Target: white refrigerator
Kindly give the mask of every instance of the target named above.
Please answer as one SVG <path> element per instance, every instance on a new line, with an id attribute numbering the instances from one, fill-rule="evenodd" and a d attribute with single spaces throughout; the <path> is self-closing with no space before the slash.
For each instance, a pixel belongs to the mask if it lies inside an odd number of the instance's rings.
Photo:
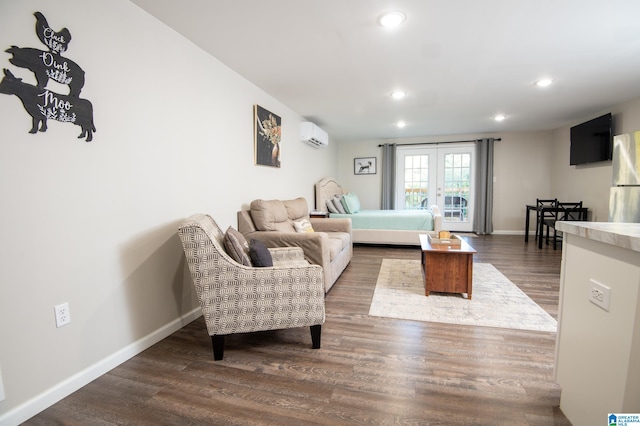
<path id="1" fill-rule="evenodd" d="M 610 191 L 609 212 L 609 222 L 640 223 L 640 130 L 633 133 L 614 136 L 613 155 L 612 159 L 613 177 L 612 186 Z"/>

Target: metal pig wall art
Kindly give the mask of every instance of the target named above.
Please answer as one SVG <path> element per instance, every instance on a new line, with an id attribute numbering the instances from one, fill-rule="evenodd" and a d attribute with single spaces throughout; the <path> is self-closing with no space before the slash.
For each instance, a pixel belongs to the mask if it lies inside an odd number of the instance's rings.
<path id="1" fill-rule="evenodd" d="M 85 72 L 73 61 L 60 54 L 68 50 L 71 39 L 71 35 L 68 29 L 64 28 L 58 31 L 53 30 L 42 13 L 35 12 L 36 22 L 35 30 L 39 40 L 49 49 L 43 50 L 28 47 L 24 48 L 13 46 L 4 51 L 13 55 L 8 61 L 14 66 L 30 70 L 35 75 L 36 85 L 25 83 L 8 69 L 3 69 L 3 77 L 0 83 L 0 93 L 17 96 L 32 119 L 32 126 L 28 133 L 47 132 L 47 119 L 70 123 L 80 126 L 82 130 L 78 138 L 86 138 L 86 142 L 90 142 L 96 129 L 93 120 L 93 108 L 90 101 L 80 98 L 80 93 L 85 83 Z M 67 95 L 54 92 L 48 89 L 47 84 L 51 80 L 69 87 L 69 91 Z"/>

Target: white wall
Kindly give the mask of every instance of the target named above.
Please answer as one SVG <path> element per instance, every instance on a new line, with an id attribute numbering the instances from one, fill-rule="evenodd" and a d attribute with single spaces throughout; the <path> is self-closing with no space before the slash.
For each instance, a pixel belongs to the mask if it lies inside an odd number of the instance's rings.
<path id="1" fill-rule="evenodd" d="M 494 156 L 494 190 L 493 221 L 495 233 L 519 233 L 524 232 L 526 208 L 526 204 L 535 204 L 536 198 L 545 198 L 551 195 L 551 171 L 552 165 L 550 148 L 552 143 L 551 132 L 534 132 L 504 133 L 499 135 L 503 141 L 496 142 Z M 531 221 L 530 228 L 535 229 L 535 221 Z"/>
<path id="2" fill-rule="evenodd" d="M 83 384 L 87 379 L 149 345 L 199 313 L 186 271 L 176 230 L 182 218 L 197 212 L 211 213 L 223 229 L 236 223 L 235 212 L 255 198 L 291 198 L 303 195 L 313 206 L 313 185 L 320 177 L 337 174 L 337 145 L 318 151 L 298 141 L 300 116 L 126 0 L 0 1 L 0 6 L 0 64 L 28 83 L 36 84 L 31 72 L 8 63 L 10 56 L 3 50 L 11 46 L 45 48 L 36 37 L 34 11 L 42 11 L 53 28 L 68 27 L 73 37 L 65 56 L 84 68 L 87 80 L 81 95 L 93 103 L 96 129 L 93 143 L 77 139 L 80 127 L 51 121 L 46 133 L 30 134 L 31 120 L 17 97 L 0 93 L 0 197 L 2 204 L 0 259 L 0 359 L 6 399 L 0 402 L 0 422 L 18 422 Z M 253 165 L 253 107 L 256 103 L 282 117 L 282 169 Z M 69 302 L 72 323 L 57 330 L 52 309 L 61 302 Z M 51 82 L 50 89 L 67 94 L 66 87 Z"/>
<path id="3" fill-rule="evenodd" d="M 382 167 L 382 148 L 377 147 L 386 141 L 381 140 L 369 140 L 367 141 L 358 141 L 340 144 L 339 151 L 339 175 L 333 176 L 343 187 L 357 195 L 361 203 L 361 209 L 381 209 Z M 354 159 L 361 157 L 375 157 L 377 165 L 377 174 L 357 175 L 354 174 Z"/>

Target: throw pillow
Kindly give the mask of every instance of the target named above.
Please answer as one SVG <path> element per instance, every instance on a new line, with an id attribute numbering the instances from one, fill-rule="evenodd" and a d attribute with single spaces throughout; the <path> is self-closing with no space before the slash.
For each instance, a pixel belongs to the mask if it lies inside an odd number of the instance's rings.
<path id="1" fill-rule="evenodd" d="M 314 230 L 309 219 L 303 219 L 301 220 L 292 222 L 296 231 L 297 232 L 301 233 L 302 232 L 314 232 Z"/>
<path id="2" fill-rule="evenodd" d="M 260 241 L 255 239 L 251 239 L 249 248 L 249 252 L 252 264 L 256 267 L 269 267 L 273 266 L 273 262 L 272 255 L 264 244 Z"/>
<path id="3" fill-rule="evenodd" d="M 252 266 L 252 264 L 249 255 L 249 246 L 245 238 L 241 233 L 230 226 L 225 233 L 223 242 L 226 251 L 236 262 L 246 266 Z"/>

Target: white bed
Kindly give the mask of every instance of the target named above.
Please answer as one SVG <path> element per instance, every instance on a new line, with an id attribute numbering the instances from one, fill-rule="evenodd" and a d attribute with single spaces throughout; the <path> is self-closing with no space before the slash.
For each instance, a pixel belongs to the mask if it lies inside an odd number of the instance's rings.
<path id="1" fill-rule="evenodd" d="M 369 211 L 365 210 L 351 215 L 329 213 L 331 217 L 352 217 L 352 238 L 354 243 L 371 244 L 410 245 L 420 245 L 418 234 L 437 233 L 442 229 L 442 217 L 437 206 L 433 206 L 425 210 L 400 211 L 396 210 L 379 210 Z M 332 178 L 324 178 L 315 184 L 315 206 L 318 211 L 328 212 L 327 201 L 348 193 L 345 189 Z M 368 224 L 374 221 L 362 216 L 393 216 L 385 218 L 387 224 L 385 229 L 375 229 Z M 421 215 L 425 220 L 413 220 Z M 367 222 L 363 225 L 359 225 L 360 222 Z M 410 214 L 410 218 L 402 216 Z"/>

